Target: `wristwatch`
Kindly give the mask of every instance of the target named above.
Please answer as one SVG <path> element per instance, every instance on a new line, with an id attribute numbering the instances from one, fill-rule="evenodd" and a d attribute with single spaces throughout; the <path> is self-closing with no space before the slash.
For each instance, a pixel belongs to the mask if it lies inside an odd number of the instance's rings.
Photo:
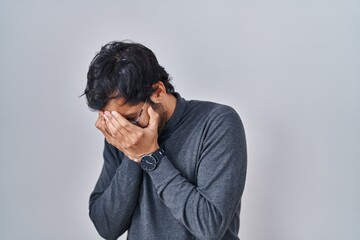
<path id="1" fill-rule="evenodd" d="M 142 169 L 148 172 L 155 170 L 160 161 L 165 155 L 165 153 L 163 149 L 160 148 L 154 152 L 150 154 L 143 155 L 140 162 L 140 165 Z"/>

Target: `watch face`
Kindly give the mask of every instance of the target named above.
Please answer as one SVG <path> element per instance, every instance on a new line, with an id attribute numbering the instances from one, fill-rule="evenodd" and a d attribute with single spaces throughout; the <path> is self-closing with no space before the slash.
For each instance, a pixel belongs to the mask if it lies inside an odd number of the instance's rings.
<path id="1" fill-rule="evenodd" d="M 155 158 L 151 156 L 144 156 L 141 160 L 141 166 L 144 170 L 149 171 L 151 171 L 155 169 L 157 165 L 157 162 Z"/>

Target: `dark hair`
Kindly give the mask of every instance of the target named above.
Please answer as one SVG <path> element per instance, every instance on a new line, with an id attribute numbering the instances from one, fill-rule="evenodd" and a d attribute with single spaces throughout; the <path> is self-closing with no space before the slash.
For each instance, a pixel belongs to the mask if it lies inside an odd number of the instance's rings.
<path id="1" fill-rule="evenodd" d="M 153 52 L 146 47 L 138 43 L 119 41 L 114 41 L 107 44 L 101 48 L 100 52 L 96 54 L 89 67 L 87 75 L 87 84 L 84 93 L 87 99 L 87 103 L 90 109 L 97 110 L 104 108 L 110 99 L 119 98 L 123 98 L 126 103 L 135 104 L 141 101 L 145 101 L 157 89 L 153 89 L 152 85 L 160 81 L 164 84 L 168 93 L 175 93 L 174 88 L 170 81 L 169 75 L 162 66 L 160 66 Z"/>

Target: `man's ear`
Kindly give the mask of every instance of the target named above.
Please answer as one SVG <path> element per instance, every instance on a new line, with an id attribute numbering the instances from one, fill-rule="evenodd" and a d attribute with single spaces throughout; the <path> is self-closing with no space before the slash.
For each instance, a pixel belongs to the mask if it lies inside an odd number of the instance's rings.
<path id="1" fill-rule="evenodd" d="M 155 103 L 157 103 L 161 102 L 166 94 L 166 88 L 163 83 L 164 82 L 159 81 L 158 82 L 152 85 L 152 87 L 154 90 L 154 91 L 150 97 L 151 101 Z"/>

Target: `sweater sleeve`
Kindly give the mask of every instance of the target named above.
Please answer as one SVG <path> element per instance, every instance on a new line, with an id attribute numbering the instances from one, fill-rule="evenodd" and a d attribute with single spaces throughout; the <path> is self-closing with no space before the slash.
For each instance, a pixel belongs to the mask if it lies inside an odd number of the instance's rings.
<path id="1" fill-rule="evenodd" d="M 178 171 L 167 157 L 164 157 L 155 171 L 149 173 L 155 187 L 160 198 L 163 202 L 170 210 L 175 218 L 183 224 L 197 239 L 216 240 L 221 239 L 225 233 L 236 211 L 240 206 L 245 183 L 247 163 L 247 159 L 245 135 L 242 123 L 237 113 L 233 110 L 217 117 L 211 122 L 209 127 L 206 131 L 201 150 L 200 158 L 198 162 L 198 171 L 196 184 L 191 183 Z M 190 161 L 196 161 L 196 159 Z"/>
<path id="2" fill-rule="evenodd" d="M 138 202 L 139 191 L 142 175 L 142 170 L 138 165 L 129 159 L 123 154 L 117 150 L 105 140 L 104 153 L 103 151 L 104 163 L 100 176 L 92 193 L 90 196 L 89 207 L 89 215 L 101 237 L 108 239 L 116 239 L 128 229 L 129 227 L 133 212 Z"/>

